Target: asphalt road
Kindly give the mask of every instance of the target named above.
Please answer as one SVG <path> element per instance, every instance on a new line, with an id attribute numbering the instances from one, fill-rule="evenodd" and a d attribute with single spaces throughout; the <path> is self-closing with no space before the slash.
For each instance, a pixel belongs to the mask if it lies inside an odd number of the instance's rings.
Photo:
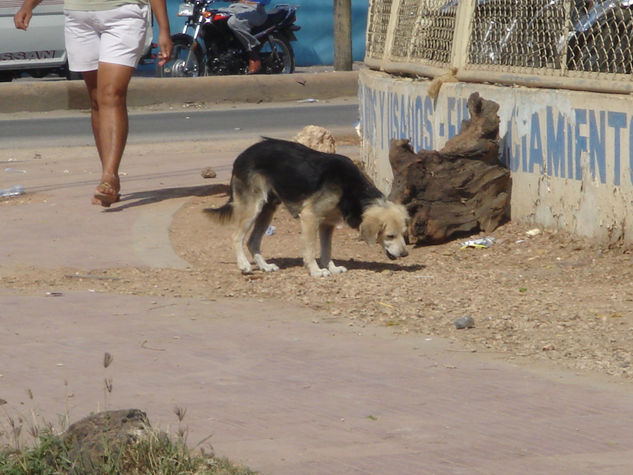
<path id="1" fill-rule="evenodd" d="M 181 110 L 130 111 L 130 131 L 128 143 L 172 142 L 186 140 L 206 140 L 231 137 L 247 138 L 299 130 L 307 125 L 319 125 L 330 129 L 351 128 L 358 120 L 358 104 L 355 98 L 323 102 L 304 102 L 251 105 L 237 105 L 229 107 L 217 107 L 202 110 L 184 106 Z M 24 146 L 80 146 L 93 144 L 88 112 L 77 113 L 10 115 L 0 118 L 0 149 L 18 148 Z"/>

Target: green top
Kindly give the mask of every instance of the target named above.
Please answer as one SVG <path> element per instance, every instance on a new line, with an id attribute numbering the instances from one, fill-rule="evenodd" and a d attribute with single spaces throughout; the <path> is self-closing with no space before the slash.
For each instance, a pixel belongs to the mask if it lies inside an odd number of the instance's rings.
<path id="1" fill-rule="evenodd" d="M 127 4 L 133 4 L 148 5 L 150 0 L 64 0 L 64 9 L 69 10 L 94 11 L 108 10 Z"/>

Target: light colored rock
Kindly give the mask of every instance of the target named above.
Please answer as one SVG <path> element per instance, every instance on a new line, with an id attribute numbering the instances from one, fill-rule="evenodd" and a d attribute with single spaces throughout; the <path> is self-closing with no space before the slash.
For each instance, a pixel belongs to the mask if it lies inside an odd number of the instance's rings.
<path id="1" fill-rule="evenodd" d="M 216 178 L 217 174 L 213 168 L 211 167 L 206 167 L 201 170 L 201 176 L 204 178 Z"/>
<path id="2" fill-rule="evenodd" d="M 310 125 L 303 128 L 293 139 L 294 141 L 321 152 L 330 153 L 335 153 L 336 151 L 335 140 L 330 131 L 322 127 L 314 125 Z"/>

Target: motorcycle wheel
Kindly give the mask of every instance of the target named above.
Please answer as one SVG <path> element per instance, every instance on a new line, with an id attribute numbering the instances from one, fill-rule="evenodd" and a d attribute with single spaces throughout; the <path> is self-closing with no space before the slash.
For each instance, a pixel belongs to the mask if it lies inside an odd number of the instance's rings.
<path id="1" fill-rule="evenodd" d="M 289 74 L 294 72 L 295 68 L 295 61 L 293 49 L 288 40 L 284 37 L 275 35 L 270 37 L 262 46 L 260 50 L 260 55 L 262 59 L 262 72 L 265 74 Z"/>
<path id="2" fill-rule="evenodd" d="M 172 35 L 173 51 L 171 59 L 162 66 L 156 65 L 156 77 L 196 77 L 204 75 L 204 68 L 202 58 L 202 54 L 197 43 L 192 49 L 193 39 L 191 36 L 182 34 Z"/>

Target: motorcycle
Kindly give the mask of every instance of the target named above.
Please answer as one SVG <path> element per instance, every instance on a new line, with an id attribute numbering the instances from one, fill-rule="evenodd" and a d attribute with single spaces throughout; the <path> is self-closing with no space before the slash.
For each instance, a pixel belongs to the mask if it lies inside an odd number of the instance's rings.
<path id="1" fill-rule="evenodd" d="M 186 22 L 181 33 L 172 36 L 174 48 L 171 60 L 162 66 L 157 66 L 156 75 L 160 77 L 192 77 L 212 75 L 235 75 L 246 74 L 248 70 L 248 54 L 228 26 L 228 20 L 232 14 L 225 8 L 213 8 L 214 0 L 187 0 L 179 6 L 178 16 L 186 17 Z M 297 7 L 283 4 L 277 6 L 267 12 L 269 17 L 264 24 L 250 30 L 260 43 L 259 53 L 261 58 L 263 74 L 288 74 L 295 71 L 295 57 L 291 42 L 296 41 L 295 32 L 301 28 L 295 24 Z"/>

